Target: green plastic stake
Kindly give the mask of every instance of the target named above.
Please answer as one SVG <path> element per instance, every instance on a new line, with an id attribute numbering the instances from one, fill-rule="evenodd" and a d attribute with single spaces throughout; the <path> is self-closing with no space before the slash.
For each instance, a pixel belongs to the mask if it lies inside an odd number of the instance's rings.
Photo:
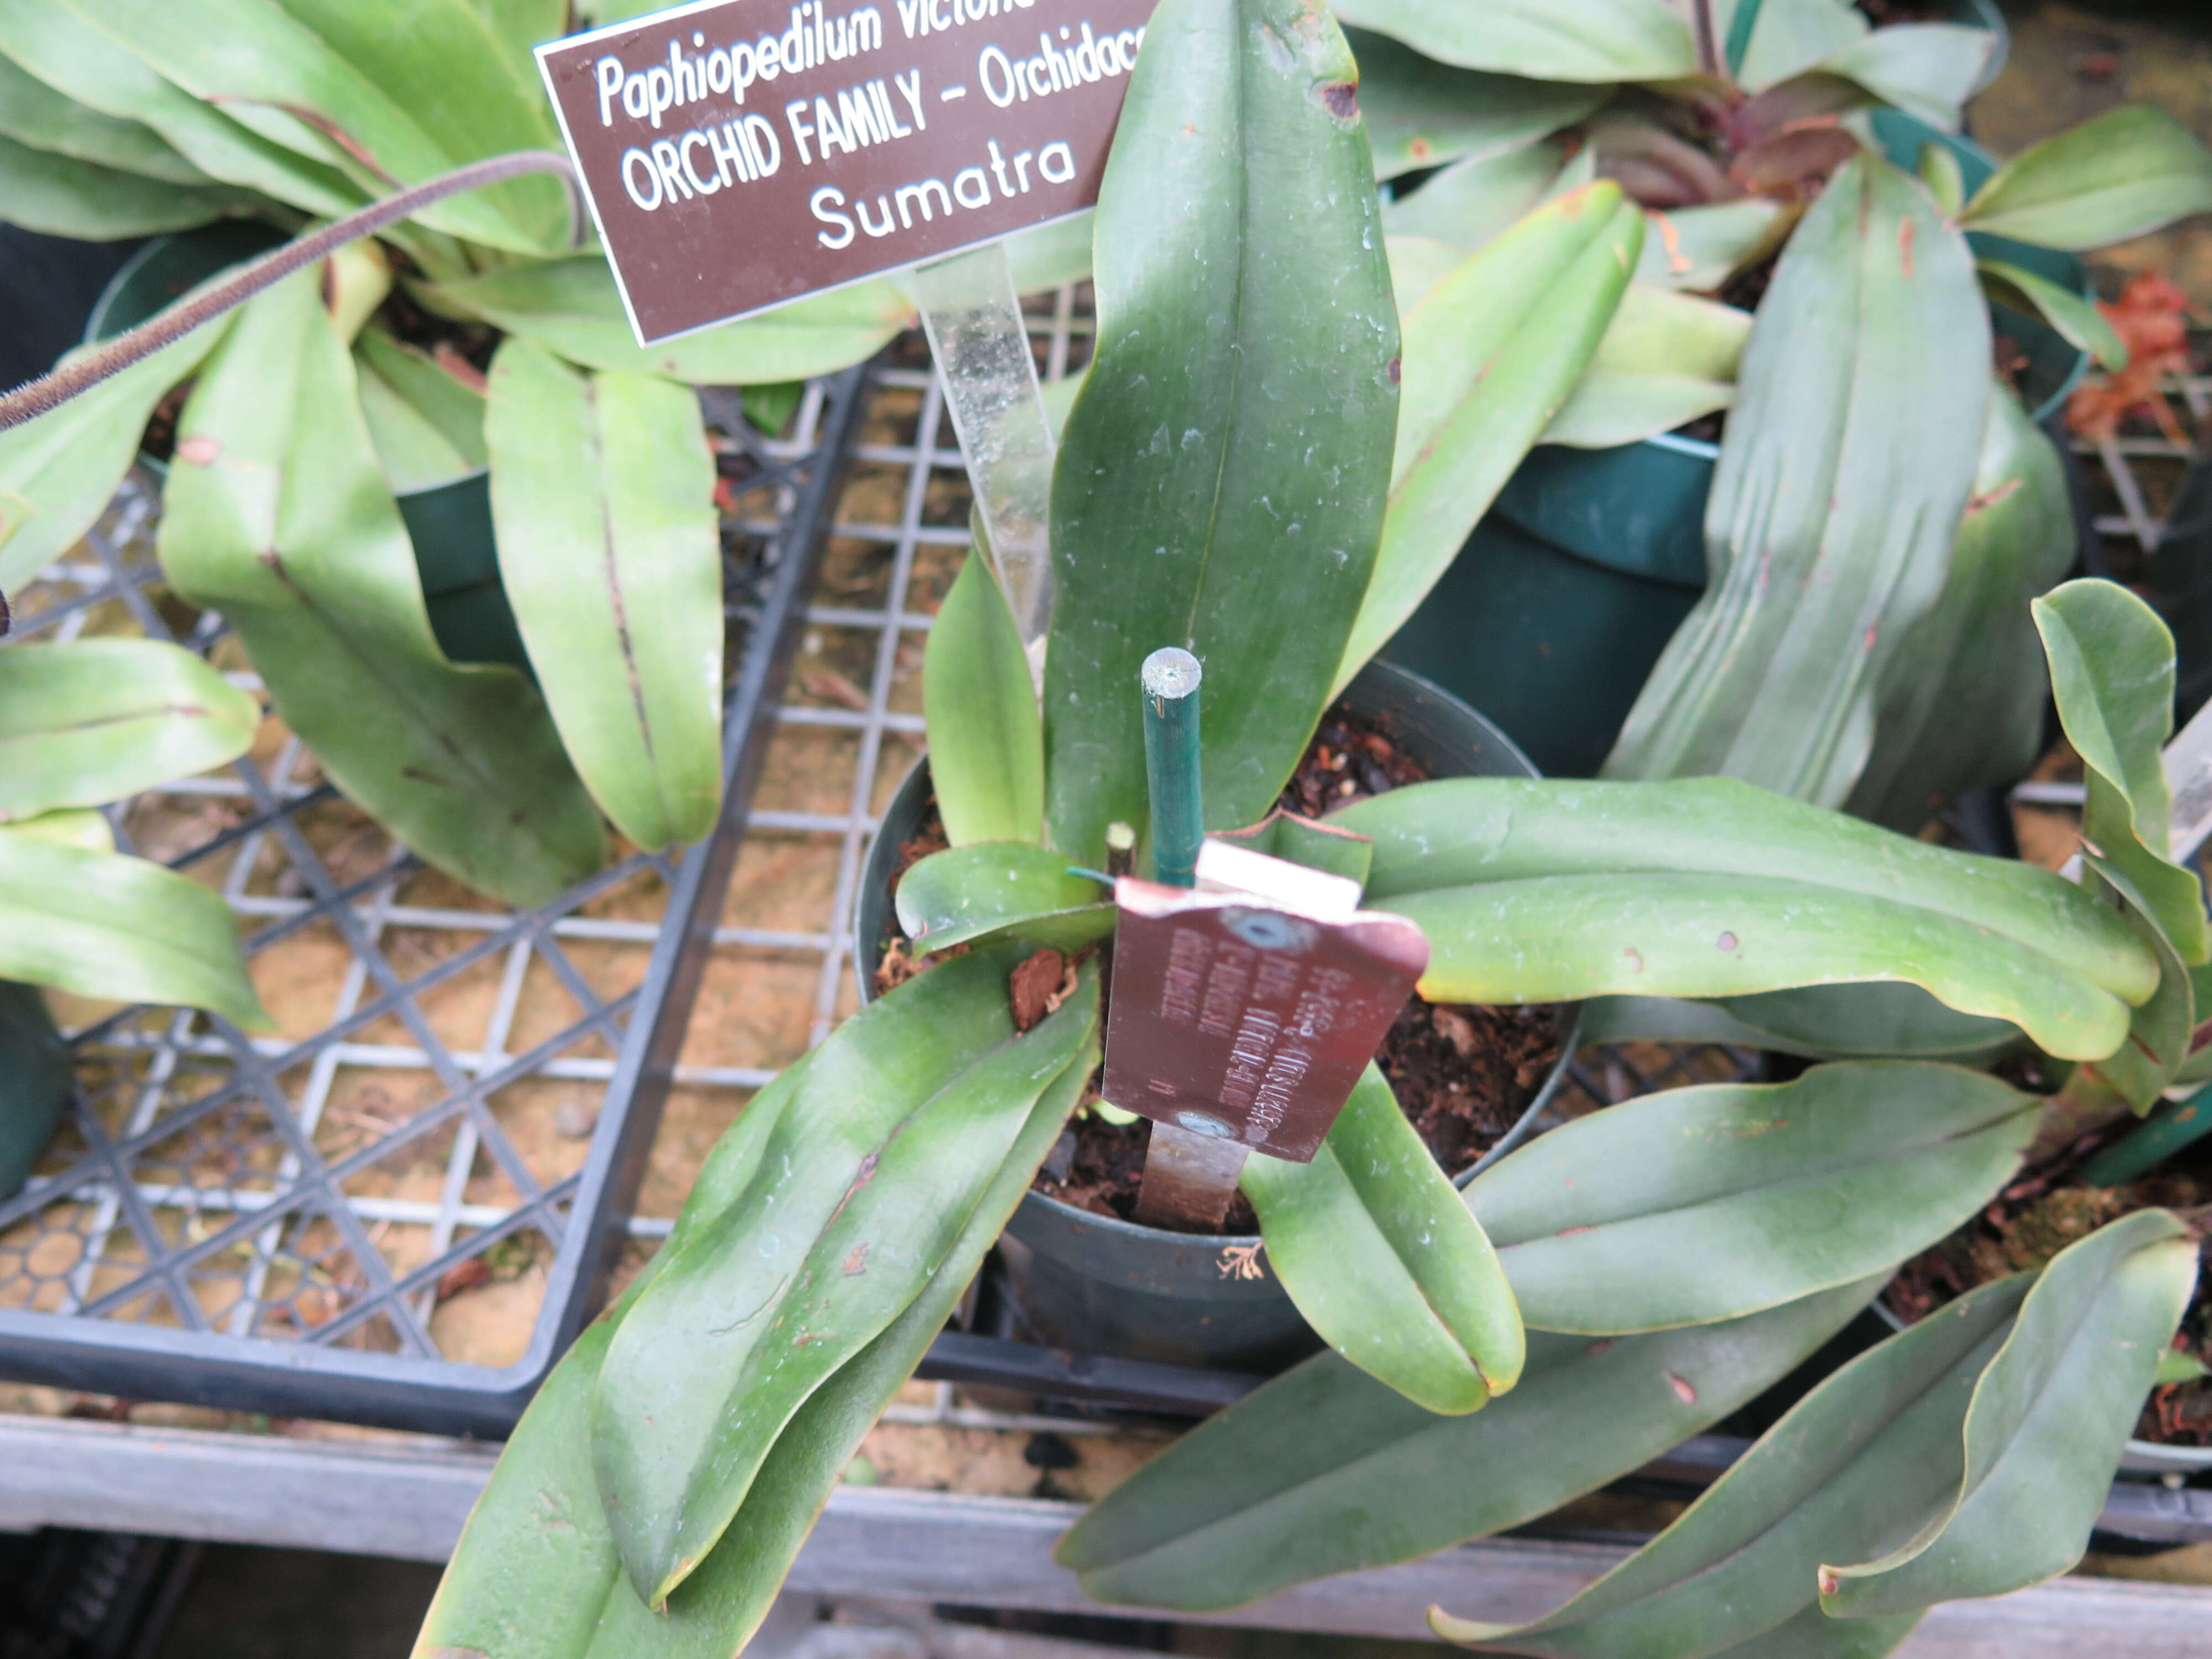
<path id="1" fill-rule="evenodd" d="M 1140 680 L 1144 702 L 1144 729 L 1155 879 L 1163 884 L 1187 888 L 1194 884 L 1194 868 L 1203 836 L 1200 794 L 1199 691 L 1203 672 L 1197 658 L 1183 647 L 1166 647 L 1152 652 L 1141 665 Z"/>
<path id="2" fill-rule="evenodd" d="M 2104 1188 L 2118 1187 L 2136 1179 L 2163 1161 L 2212 1132 L 2212 1084 L 2180 1100 L 2163 1103 L 2120 1140 L 2098 1152 L 2081 1167 L 2080 1179 L 2087 1185 Z"/>

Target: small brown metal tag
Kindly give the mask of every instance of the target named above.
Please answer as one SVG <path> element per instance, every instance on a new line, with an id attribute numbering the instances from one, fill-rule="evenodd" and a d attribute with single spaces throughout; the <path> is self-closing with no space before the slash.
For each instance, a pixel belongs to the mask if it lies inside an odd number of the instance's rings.
<path id="1" fill-rule="evenodd" d="M 647 344 L 1060 219 L 1093 205 L 1151 0 L 707 0 L 540 46 L 538 58 L 639 341 Z"/>
<path id="2" fill-rule="evenodd" d="M 1358 910 L 1358 884 L 1212 840 L 1200 853 L 1198 886 L 1186 890 L 1125 877 L 1116 884 L 1117 927 L 1103 1093 L 1111 1104 L 1163 1123 L 1297 1162 L 1310 1161 L 1427 964 L 1429 946 L 1415 922 L 1394 915 Z"/>

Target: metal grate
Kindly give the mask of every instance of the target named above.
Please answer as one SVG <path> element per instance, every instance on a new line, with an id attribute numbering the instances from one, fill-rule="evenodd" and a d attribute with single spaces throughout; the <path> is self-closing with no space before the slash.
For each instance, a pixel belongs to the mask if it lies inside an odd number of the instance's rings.
<path id="1" fill-rule="evenodd" d="M 297 740 L 270 719 L 252 752 L 224 772 L 172 783 L 109 809 L 118 842 L 221 890 L 237 915 L 251 972 L 280 1034 L 255 1039 L 209 1014 L 165 1009 L 76 1010 L 78 1091 L 63 1130 L 22 1192 L 0 1203 L 0 1371 L 118 1394 L 452 1431 L 502 1432 L 585 1315 L 607 1256 L 606 1225 L 629 1206 L 703 953 L 759 758 L 754 718 L 780 675 L 858 410 L 862 375 L 810 384 L 782 441 L 762 440 L 727 395 L 708 394 L 718 429 L 732 684 L 725 757 L 730 798 L 714 838 L 679 860 L 632 850 L 540 911 L 513 914 L 428 868 L 336 793 Z M 134 481 L 83 544 L 19 596 L 18 639 L 131 634 L 179 641 L 259 691 L 218 615 L 194 612 L 163 588 L 150 549 L 155 506 Z M 676 1066 L 676 1084 L 757 1087 L 758 1068 Z"/>

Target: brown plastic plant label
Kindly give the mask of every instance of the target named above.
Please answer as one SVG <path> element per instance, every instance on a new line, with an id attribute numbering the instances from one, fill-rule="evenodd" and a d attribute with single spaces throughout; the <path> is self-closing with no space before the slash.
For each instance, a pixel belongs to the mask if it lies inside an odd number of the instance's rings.
<path id="1" fill-rule="evenodd" d="M 542 46 L 537 56 L 638 340 L 645 345 L 1043 224 L 1092 207 L 1152 0 L 708 0 Z"/>
<path id="2" fill-rule="evenodd" d="M 1226 1139 L 1284 1160 L 1310 1162 L 1427 964 L 1428 944 L 1414 921 L 1392 914 L 1357 910 L 1358 884 L 1210 839 L 1201 848 L 1196 888 L 1178 889 L 1127 877 L 1120 880 L 1103 1093 L 1109 1103 L 1194 1133 Z"/>

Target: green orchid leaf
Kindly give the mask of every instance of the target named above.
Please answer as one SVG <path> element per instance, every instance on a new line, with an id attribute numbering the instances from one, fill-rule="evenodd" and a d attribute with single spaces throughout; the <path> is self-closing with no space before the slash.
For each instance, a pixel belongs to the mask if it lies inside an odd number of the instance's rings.
<path id="1" fill-rule="evenodd" d="M 1344 1358 L 1431 1412 L 1469 1413 L 1515 1387 L 1525 1361 L 1525 1339 L 1514 1297 L 1488 1239 L 1400 1108 L 1382 1073 L 1370 1063 L 1311 1163 L 1299 1164 L 1255 1153 L 1246 1163 L 1240 1185 L 1255 1206 L 1273 1270 L 1310 1324 Z"/>
<path id="2" fill-rule="evenodd" d="M 246 751 L 261 722 L 258 704 L 200 658 L 167 642 L 126 638 L 89 638 L 65 643 L 35 643 L 0 653 L 0 820 L 28 818 L 57 808 L 92 806 L 120 799 L 168 780 L 222 765 Z"/>
<path id="3" fill-rule="evenodd" d="M 114 119 L 143 123 L 209 177 L 261 191 L 308 213 L 337 216 L 365 204 L 369 194 L 333 164 L 311 160 L 243 126 L 216 106 L 204 101 L 166 77 L 152 59 L 138 55 L 127 30 L 118 30 L 100 8 L 54 4 L 49 0 L 0 0 L 0 52 L 71 100 Z"/>
<path id="4" fill-rule="evenodd" d="M 2010 263 L 1983 258 L 1976 264 L 1984 289 L 1992 301 L 2028 317 L 2039 317 L 2071 344 L 2094 356 L 2100 366 L 2113 372 L 2124 368 L 2130 356 L 2127 345 L 2093 300 Z"/>
<path id="5" fill-rule="evenodd" d="M 1734 403 L 1737 373 L 1754 320 L 1750 313 L 1733 307 L 1663 289 L 1631 283 L 1585 373 L 1542 434 L 1541 442 L 1598 448 L 1621 446 L 1667 432 Z"/>
<path id="6" fill-rule="evenodd" d="M 1109 823 L 1147 823 L 1138 674 L 1145 656 L 1170 644 L 1193 650 L 1206 667 L 1202 729 L 1205 823 L 1216 828 L 1249 823 L 1269 808 L 1318 720 L 1376 556 L 1397 404 L 1398 337 L 1368 145 L 1353 103 L 1358 70 L 1327 11 L 1291 0 L 1165 0 L 1149 24 L 1102 186 L 1097 227 L 1097 348 L 1066 426 L 1054 476 L 1051 528 L 1059 586 L 1043 671 L 1049 838 L 1078 862 L 1100 863 Z"/>
<path id="7" fill-rule="evenodd" d="M 2133 1011 L 2127 1041 L 2106 1057 L 2078 1066 L 2063 1091 L 2069 1098 L 2085 1101 L 2115 1095 L 2140 1116 L 2156 1106 L 2187 1056 L 2197 1019 L 2194 975 L 2155 917 L 2140 890 L 2109 860 L 2085 850 L 2082 860 L 2100 883 L 2116 895 L 2131 927 L 2161 962 L 2161 976 L 2157 993 Z"/>
<path id="8" fill-rule="evenodd" d="M 419 184 L 472 161 L 513 151 L 558 148 L 558 134 L 544 97 L 507 67 L 486 21 L 467 0 L 408 0 L 403 27 L 381 8 L 363 8 L 347 0 L 206 0 L 185 9 L 159 0 L 56 0 L 123 42 L 170 80 L 266 138 L 347 173 L 380 193 L 398 185 Z M 484 188 L 428 207 L 415 216 L 430 228 L 520 253 L 545 253 L 566 243 L 569 213 L 563 186 L 550 178 L 531 177 Z"/>
<path id="9" fill-rule="evenodd" d="M 2032 603 L 2033 619 L 2044 642 L 2062 726 L 2087 769 L 2088 796 L 2083 826 L 2086 842 L 2129 878 L 2186 964 L 2203 963 L 2212 953 L 2199 878 L 2167 857 L 2172 799 L 2161 762 L 2161 750 L 2172 729 L 2175 649 L 2171 632 L 2148 604 L 2118 584 L 2099 578 L 2069 582 Z"/>
<path id="10" fill-rule="evenodd" d="M 593 1454 L 603 1498 L 632 1589 L 656 1609 L 699 1565 L 732 1522 L 781 1431 L 810 1395 L 908 1309 L 945 1262 L 1038 1100 L 1091 1041 L 1099 1010 L 1097 976 L 1086 972 L 1075 996 L 1028 1035 L 1015 1031 L 1006 991 L 1017 950 L 997 949 L 951 959 L 861 1011 L 817 1050 L 744 1196 L 726 1218 L 675 1253 L 623 1322 L 605 1358 L 592 1412 Z"/>
<path id="11" fill-rule="evenodd" d="M 930 953 L 981 941 L 1018 938 L 1070 951 L 1111 934 L 1117 915 L 1109 893 L 1097 879 L 1071 872 L 1067 855 L 1023 842 L 984 842 L 941 851 L 916 862 L 900 877 L 894 896 L 899 923 L 919 952 Z"/>
<path id="12" fill-rule="evenodd" d="M 158 133 L 137 122 L 112 117 L 60 94 L 9 58 L 0 57 L 0 135 L 21 145 L 96 167 L 185 185 L 204 186 L 216 182 L 171 147 Z"/>
<path id="13" fill-rule="evenodd" d="M 2048 677 L 2029 602 L 2063 578 L 2075 555 L 2074 520 L 2061 455 L 2008 387 L 1991 392 L 1972 491 L 1954 539 L 1950 568 L 1936 606 L 1915 626 L 1882 676 L 1872 750 L 1846 810 L 1907 835 L 1916 834 L 1962 793 L 1981 787 L 2007 786 L 2026 774 L 2041 751 Z"/>
<path id="14" fill-rule="evenodd" d="M 1371 863 L 1372 844 L 1365 838 L 1332 824 L 1314 821 L 1279 808 L 1258 823 L 1242 830 L 1220 832 L 1214 839 L 1349 879 L 1364 886 Z"/>
<path id="15" fill-rule="evenodd" d="M 1498 1250 L 1530 1328 L 1577 1334 L 1615 1335 L 1738 1317 L 1847 1283 L 1909 1257 L 1972 1217 L 2017 1171 L 2037 1122 L 2039 1102 L 1978 1072 L 1905 1060 L 1821 1065 L 1788 1085 L 1714 1085 L 1666 1091 L 1573 1121 L 1520 1148 L 1471 1182 L 1466 1202 Z"/>
<path id="16" fill-rule="evenodd" d="M 1660 0 L 1492 0 L 1478 7 L 1455 0 L 1345 0 L 1334 9 L 1343 21 L 1389 35 L 1440 64 L 1556 82 L 1593 83 L 1676 79 L 1695 74 L 1698 66 L 1688 22 L 1682 12 Z"/>
<path id="17" fill-rule="evenodd" d="M 1100 1055 L 1094 1041 L 1040 1097 L 946 1260 L 911 1305 L 877 1338 L 817 1389 L 784 1429 L 747 1497 L 738 1528 L 672 1595 L 663 1613 L 648 1613 L 622 1580 L 612 1594 L 587 1659 L 725 1659 L 749 1639 L 768 1612 L 810 1530 L 866 1434 L 952 1315 L 1083 1092 Z"/>
<path id="18" fill-rule="evenodd" d="M 509 68 L 525 88 L 535 89 L 541 84 L 534 53 L 535 46 L 560 38 L 571 32 L 568 0 L 471 0 L 501 47 Z"/>
<path id="19" fill-rule="evenodd" d="M 219 893 L 147 860 L 62 844 L 35 835 L 0 829 L 0 978 L 50 986 L 82 996 L 130 1002 L 205 1008 L 250 1030 L 274 1030 L 245 971 L 237 943 L 236 922 Z"/>
<path id="20" fill-rule="evenodd" d="M 432 636 L 411 548 L 391 494 L 380 477 L 358 402 L 351 359 L 330 326 L 311 270 L 279 283 L 242 307 L 185 407 L 166 495 L 159 549 L 167 580 L 189 602 L 220 611 L 237 630 L 280 718 L 310 746 L 334 783 L 422 856 L 471 885 L 522 908 L 543 904 L 602 864 L 604 833 L 534 686 L 511 668 L 455 667 L 441 656 Z"/>
<path id="21" fill-rule="evenodd" d="M 0 831 L 93 852 L 112 853 L 118 849 L 113 827 L 102 811 L 90 808 L 60 809 L 0 825 Z"/>
<path id="22" fill-rule="evenodd" d="M 15 1195 L 45 1153 L 67 1104 L 73 1079 L 70 1055 L 35 987 L 0 980 L 0 1200 Z"/>
<path id="23" fill-rule="evenodd" d="M 519 1638 L 547 1659 L 726 1659 L 751 1639 L 816 1517 L 866 1433 L 951 1315 L 1084 1090 L 1097 1057 L 1094 1044 L 1041 1097 L 946 1261 L 905 1312 L 817 1389 L 779 1436 L 742 1510 L 742 1536 L 718 1547 L 657 1613 L 647 1613 L 623 1576 L 590 1463 L 589 1411 L 600 1367 L 617 1325 L 645 1288 L 641 1279 L 611 1314 L 587 1330 L 532 1403 L 471 1517 L 417 1639 L 416 1659 L 456 1651 L 494 1651 Z M 656 1264 L 726 1210 L 743 1189 L 735 1158 L 705 1199 L 712 1159 Z M 738 1129 L 769 1105 L 750 1150 L 755 1162 L 776 1115 L 767 1092 L 746 1109 Z M 787 1103 L 796 1091 L 780 1084 L 771 1092 Z"/>
<path id="24" fill-rule="evenodd" d="M 88 240 L 109 240 L 189 228 L 254 207 L 257 198 L 225 185 L 185 185 L 76 160 L 0 137 L 0 210 L 8 222 L 45 234 Z"/>
<path id="25" fill-rule="evenodd" d="M 484 435 L 486 398 L 483 390 L 466 384 L 421 350 L 404 344 L 380 326 L 369 326 L 356 338 L 354 351 L 362 411 L 384 475 L 396 494 L 434 488 L 483 469 L 490 462 Z"/>
<path id="26" fill-rule="evenodd" d="M 1967 204 L 1963 222 L 1972 229 L 2067 251 L 2088 251 L 2142 234 L 2189 215 L 2212 210 L 2212 152 L 2169 114 L 2148 106 L 2134 104 L 2083 123 L 2030 148 L 1992 173 Z"/>
<path id="27" fill-rule="evenodd" d="M 1966 200 L 1963 169 L 1957 155 L 1946 144 L 1931 141 L 1922 144 L 1918 155 L 1917 175 L 1936 201 L 1940 210 L 1948 217 L 1956 218 L 1963 212 Z"/>
<path id="28" fill-rule="evenodd" d="M 1433 61 L 1384 34 L 1348 28 L 1345 34 L 1358 64 L 1360 106 L 1373 152 L 1376 178 L 1384 179 L 1467 157 L 1513 149 L 1588 118 L 1611 94 L 1608 88 L 1459 70 Z"/>
<path id="29" fill-rule="evenodd" d="M 2158 962 L 2119 916 L 2074 884 L 2034 866 L 1944 849 L 1729 780 L 1687 780 L 1662 786 L 1526 780 L 1450 780 L 1411 786 L 1346 808 L 1329 820 L 1375 840 L 1366 902 L 1419 920 L 1434 952 L 1421 994 L 1440 1001 L 1552 1001 L 1602 995 L 1728 997 L 1808 986 L 1873 981 L 1917 983 L 1954 1010 L 2012 1021 L 2054 1055 L 2101 1060 L 2126 1039 L 2130 1010 L 2157 990 Z"/>
<path id="30" fill-rule="evenodd" d="M 2004 1343 L 2030 1288 L 2026 1274 L 1984 1287 L 1849 1363 L 1803 1398 L 1662 1534 L 1553 1613 L 1524 1626 L 1479 1624 L 1432 1613 L 1431 1625 L 1445 1639 L 1559 1659 L 1603 1659 L 1659 1653 L 1715 1653 L 1773 1632 L 1808 1612 L 1822 1620 L 1816 1574 L 1824 1560 L 1870 1557 L 1900 1544 L 1957 1489 L 1963 1466 L 1960 1431 L 1976 1384 Z M 1861 1620 L 1827 1620 L 1842 1630 Z"/>
<path id="31" fill-rule="evenodd" d="M 1799 76 L 1862 44 L 1872 32 L 1867 19 L 1852 6 L 1839 0 L 1763 0 L 1756 13 L 1735 78 L 1747 90 L 1759 93 Z"/>
<path id="32" fill-rule="evenodd" d="M 106 510 L 137 453 L 155 406 L 172 386 L 191 374 L 222 338 L 230 324 L 227 317 L 198 329 L 33 420 L 0 433 L 0 593 L 21 586 L 78 541 Z M 66 365 L 82 352 L 63 358 Z"/>
<path id="33" fill-rule="evenodd" d="M 1002 242 L 1015 292 L 1019 295 L 1039 293 L 1086 281 L 1091 274 L 1095 209 L 1086 210 L 1009 235 Z"/>
<path id="34" fill-rule="evenodd" d="M 1394 296 L 1401 318 L 1412 311 L 1424 297 L 1466 259 L 1467 252 L 1435 238 L 1392 235 L 1385 240 L 1392 276 Z M 1046 389 L 1049 401 L 1053 388 Z"/>
<path id="35" fill-rule="evenodd" d="M 1917 1612 L 1887 1619 L 1839 1620 L 1829 1617 L 1815 1604 L 1752 1640 L 1710 1656 L 1710 1659 L 1883 1659 L 1898 1649 L 1920 1623 L 1924 1614 Z"/>
<path id="36" fill-rule="evenodd" d="M 1042 734 L 1029 661 L 1003 591 L 994 578 L 980 515 L 973 527 L 975 542 L 934 619 L 924 656 L 923 696 L 933 785 L 946 835 L 954 848 L 979 842 L 1038 842 L 1042 837 L 1044 794 Z"/>
<path id="37" fill-rule="evenodd" d="M 795 1097 L 810 1058 L 803 1058 L 752 1099 L 705 1157 L 667 1240 L 611 1308 L 587 1327 L 545 1380 L 513 1432 L 464 1530 L 425 1618 L 416 1659 L 455 1651 L 495 1651 L 499 1644 L 521 1638 L 550 1659 L 581 1659 L 604 1604 L 613 1594 L 629 1595 L 601 1505 L 591 1458 L 589 1413 L 600 1370 L 618 1326 L 658 1273 L 697 1233 L 715 1223 L 745 1191 L 787 1105 Z"/>
<path id="38" fill-rule="evenodd" d="M 1983 1068 L 2019 1048 L 2025 1040 L 2018 1028 L 2003 1020 L 1958 1013 L 1910 982 L 1874 982 L 1814 987 L 1701 1001 L 1636 995 L 1596 998 L 1586 1004 L 1582 1041 L 1589 1044 L 1649 1042 L 1711 1042 L 1762 1048 L 1814 1059 L 1910 1059 L 1945 1061 Z"/>
<path id="39" fill-rule="evenodd" d="M 1941 130 L 1958 131 L 1964 106 L 1978 88 L 1995 48 L 1996 35 L 1979 27 L 1938 23 L 1905 23 L 1879 28 L 1821 64 L 1820 71 L 1855 83 L 1882 102 L 1902 110 Z"/>
<path id="40" fill-rule="evenodd" d="M 2212 1376 L 2212 1369 L 2193 1353 L 2185 1349 L 2168 1348 L 2160 1354 L 2154 1377 L 2154 1386 L 2168 1386 L 2197 1380 Z"/>
<path id="41" fill-rule="evenodd" d="M 1674 290 L 1706 293 L 1718 289 L 1731 275 L 1753 263 L 1778 242 L 1796 221 L 1779 204 L 1762 198 L 1647 213 L 1648 230 L 1634 273 L 1635 283 Z"/>
<path id="42" fill-rule="evenodd" d="M 1880 680 L 1903 640 L 1940 597 L 1954 532 L 1970 495 L 1990 392 L 1990 325 L 1965 240 L 1915 180 L 1877 157 L 1863 154 L 1839 171 L 1791 237 L 1753 331 L 1706 514 L 1709 587 L 1673 637 L 1632 710 L 1601 775 L 1654 780 L 1718 772 L 1830 805 L 1847 797 L 1869 756 Z"/>
<path id="43" fill-rule="evenodd" d="M 443 309 L 459 311 L 537 343 L 578 363 L 604 370 L 658 374 L 694 383 L 746 385 L 805 380 L 866 359 L 915 320 L 914 307 L 893 286 L 880 281 L 858 283 L 791 303 L 760 315 L 643 349 L 636 344 L 605 256 L 593 252 L 526 264 L 426 288 L 425 297 Z"/>
<path id="44" fill-rule="evenodd" d="M 1404 321 L 1404 376 L 1392 477 L 1380 549 L 1331 690 L 1334 696 L 1405 622 L 1457 556 L 1468 535 L 1579 380 L 1613 318 L 1635 261 L 1643 218 L 1611 181 L 1600 181 L 1547 204 L 1469 259 L 1431 289 Z"/>
<path id="45" fill-rule="evenodd" d="M 720 548 L 714 498 L 714 464 L 694 392 L 650 374 L 578 373 L 526 338 L 503 342 L 492 364 L 484 436 L 493 463 L 491 495 L 502 583 L 564 747 L 595 799 L 624 836 L 647 850 L 702 839 L 714 825 L 720 801 L 723 634 Z"/>
<path id="46" fill-rule="evenodd" d="M 1738 1321 L 1601 1342 L 1532 1334 L 1522 1384 L 1474 1414 L 1444 1417 L 1427 1412 L 1332 1353 L 1304 1362 L 1192 1430 L 1091 1510 L 1056 1547 L 1056 1559 L 1079 1573 L 1085 1591 L 1098 1601 L 1195 1612 L 1237 1607 L 1312 1578 L 1414 1559 L 1460 1541 L 1520 1525 L 1637 1468 L 1753 1399 L 1854 1317 L 1880 1287 L 1873 1279 Z"/>
<path id="47" fill-rule="evenodd" d="M 2172 1213 L 2147 1209 L 2125 1217 L 2062 1251 L 2035 1279 L 2003 1344 L 1977 1381 L 1964 1420 L 1964 1468 L 1944 1506 L 1902 1546 L 1873 1560 L 1829 1553 L 1819 1574 L 1821 1607 L 1833 1617 L 1885 1617 L 1917 1610 L 1942 1600 L 2003 1594 L 2057 1576 L 2080 1561 L 2145 1396 L 2197 1281 L 2197 1240 Z"/>
<path id="48" fill-rule="evenodd" d="M 1543 203 L 1562 172 L 1566 157 L 1559 144 L 1537 139 L 1515 147 L 1479 153 L 1449 163 L 1417 189 L 1385 206 L 1382 220 L 1390 239 L 1418 238 L 1443 242 L 1468 253 L 1483 248 Z"/>

